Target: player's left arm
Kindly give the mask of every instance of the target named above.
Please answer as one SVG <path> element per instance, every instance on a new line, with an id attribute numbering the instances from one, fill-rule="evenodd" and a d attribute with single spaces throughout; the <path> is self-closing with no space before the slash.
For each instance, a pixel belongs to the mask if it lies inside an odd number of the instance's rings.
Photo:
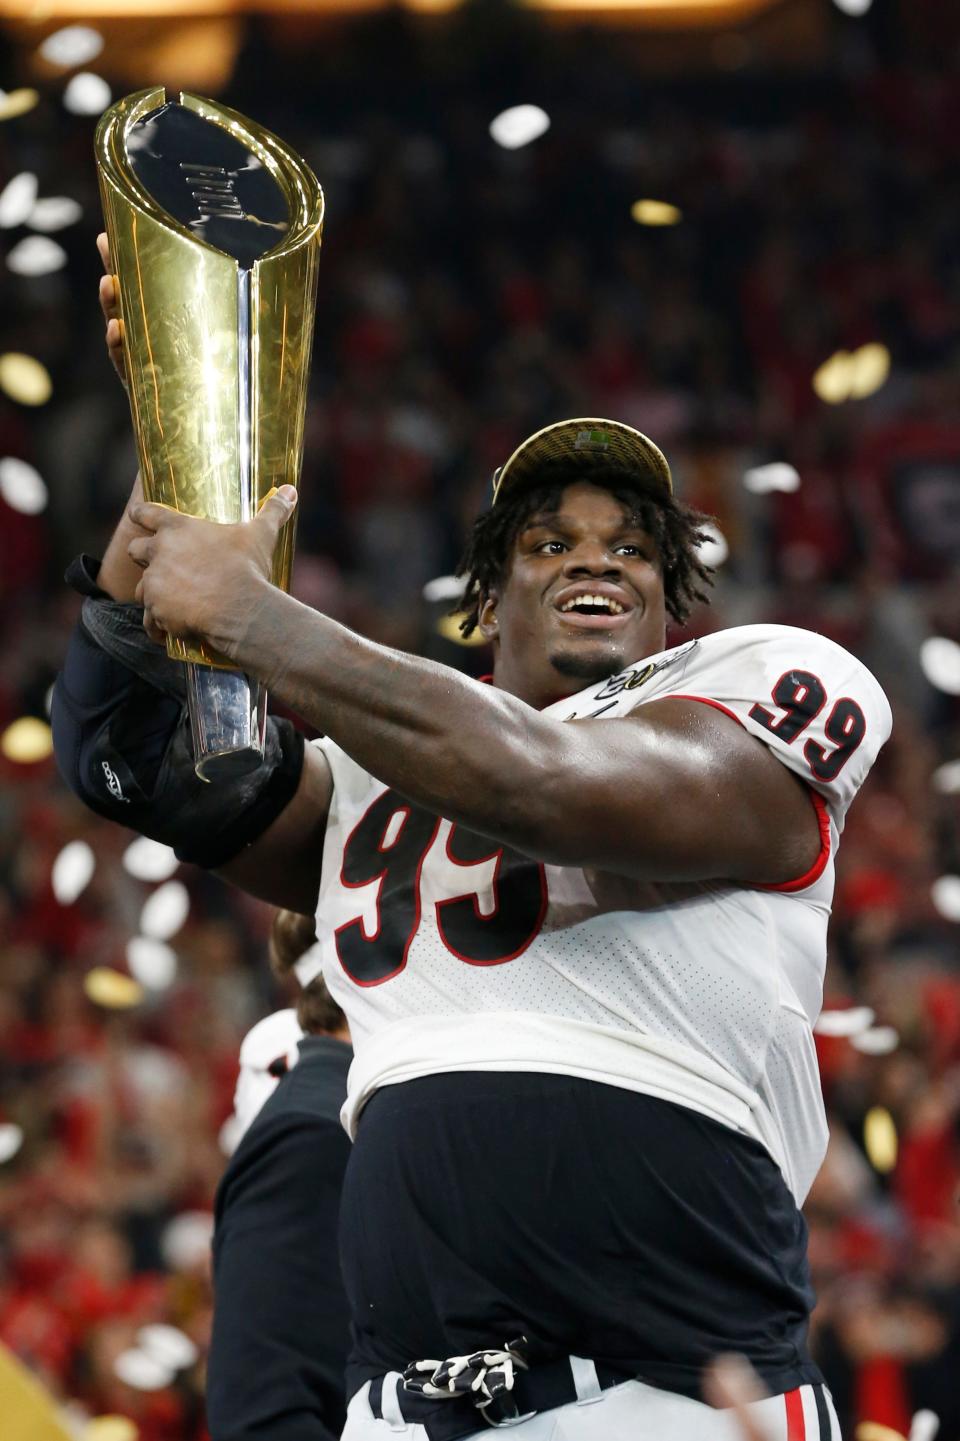
<path id="1" fill-rule="evenodd" d="M 650 702 L 629 718 L 565 723 L 544 715 L 509 694 L 477 683 L 444 666 L 372 643 L 278 591 L 264 579 L 277 534 L 293 509 L 280 491 L 248 525 L 231 527 L 230 544 L 217 544 L 224 529 L 151 506 L 135 507 L 133 519 L 156 534 L 131 544 L 130 555 L 147 566 L 141 593 L 154 633 L 200 635 L 268 685 L 272 693 L 341 746 L 354 760 L 398 793 L 436 813 L 545 863 L 597 866 L 652 879 L 728 879 L 770 884 L 789 883 L 811 867 L 821 847 L 818 820 L 804 784 L 732 715 L 683 697 Z M 204 563 L 216 544 L 218 565 Z"/>

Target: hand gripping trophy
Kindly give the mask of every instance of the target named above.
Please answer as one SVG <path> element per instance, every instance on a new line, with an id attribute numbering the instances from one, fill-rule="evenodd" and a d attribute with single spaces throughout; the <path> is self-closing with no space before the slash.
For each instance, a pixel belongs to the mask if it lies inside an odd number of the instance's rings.
<path id="1" fill-rule="evenodd" d="M 132 413 L 145 498 L 222 524 L 250 520 L 274 487 L 299 481 L 324 201 L 318 182 L 306 163 L 274 135 L 222 105 L 185 93 L 170 103 L 161 88 L 141 91 L 118 102 L 100 119 L 95 144 L 103 207 L 118 295 Z M 267 694 L 260 685 L 205 647 L 168 638 L 168 654 L 185 662 L 196 772 L 207 781 L 244 774 L 261 763 Z M 272 582 L 288 590 L 294 541 L 291 523 L 275 553 Z"/>

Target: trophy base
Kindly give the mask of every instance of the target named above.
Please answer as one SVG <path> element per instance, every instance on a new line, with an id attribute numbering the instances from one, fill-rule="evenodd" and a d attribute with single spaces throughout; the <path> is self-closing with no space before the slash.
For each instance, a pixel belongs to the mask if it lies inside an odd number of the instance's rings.
<path id="1" fill-rule="evenodd" d="M 187 667 L 187 694 L 196 774 L 204 781 L 215 783 L 241 778 L 259 769 L 263 762 L 267 694 L 265 688 L 242 672 L 189 663 Z"/>

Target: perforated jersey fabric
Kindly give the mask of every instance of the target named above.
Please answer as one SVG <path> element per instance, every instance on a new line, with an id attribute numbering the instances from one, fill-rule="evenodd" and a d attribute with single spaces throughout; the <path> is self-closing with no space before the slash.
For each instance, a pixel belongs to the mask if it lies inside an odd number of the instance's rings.
<path id="1" fill-rule="evenodd" d="M 684 1104 L 763 1142 L 800 1203 L 822 1160 L 827 1134 L 811 1029 L 821 1005 L 835 854 L 845 814 L 891 729 L 890 707 L 874 676 L 846 650 L 814 632 L 769 624 L 731 629 L 670 649 L 547 709 L 558 721 L 599 716 L 614 724 L 638 707 L 673 695 L 711 704 L 733 716 L 808 784 L 821 825 L 821 855 L 808 874 L 780 887 L 635 881 L 596 870 L 539 865 L 407 803 L 355 763 L 331 740 L 320 741 L 335 783 L 326 835 L 317 919 L 318 945 L 298 973 L 303 984 L 320 970 L 349 1020 L 355 1052 L 343 1122 L 352 1135 L 364 1104 L 377 1088 L 447 1070 L 541 1071 L 585 1077 Z"/>

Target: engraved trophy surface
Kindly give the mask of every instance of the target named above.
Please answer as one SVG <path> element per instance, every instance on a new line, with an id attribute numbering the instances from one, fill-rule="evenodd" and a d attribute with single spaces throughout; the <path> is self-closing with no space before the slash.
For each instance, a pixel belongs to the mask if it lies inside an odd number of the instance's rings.
<path id="1" fill-rule="evenodd" d="M 145 498 L 222 524 L 250 520 L 273 487 L 299 482 L 324 202 L 318 182 L 305 162 L 275 136 L 227 107 L 186 93 L 168 104 L 162 87 L 127 96 L 108 110 L 99 123 L 95 144 L 101 194 L 119 303 L 130 399 Z M 187 663 L 188 697 L 197 773 L 206 780 L 246 773 L 260 764 L 267 704 L 264 688 L 209 649 L 168 638 L 168 654 Z M 282 531 L 270 579 L 288 589 L 294 542 L 293 520 Z"/>

